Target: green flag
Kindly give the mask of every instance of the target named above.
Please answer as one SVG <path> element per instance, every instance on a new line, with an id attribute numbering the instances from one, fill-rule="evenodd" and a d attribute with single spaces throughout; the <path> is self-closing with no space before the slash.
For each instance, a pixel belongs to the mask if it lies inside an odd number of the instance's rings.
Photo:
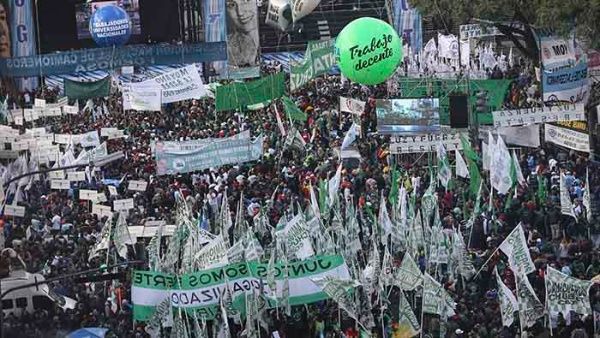
<path id="1" fill-rule="evenodd" d="M 307 118 L 307 114 L 306 114 L 299 109 L 293 101 L 289 98 L 285 96 L 281 98 L 281 102 L 282 102 L 284 106 L 284 110 L 291 120 L 299 122 L 306 122 Z"/>
<path id="2" fill-rule="evenodd" d="M 279 72 L 250 82 L 235 82 L 230 84 L 217 87 L 216 92 L 216 98 L 215 103 L 217 111 L 233 110 L 252 105 L 265 102 L 269 100 L 276 99 L 284 95 L 285 91 L 285 76 L 283 72 Z"/>
<path id="3" fill-rule="evenodd" d="M 110 92 L 110 86 L 111 82 L 109 76 L 108 76 L 100 80 L 87 82 L 82 82 L 70 80 L 65 78 L 64 81 L 64 87 L 65 95 L 70 99 L 86 99 L 100 97 L 104 97 L 109 96 Z"/>
<path id="4" fill-rule="evenodd" d="M 540 175 L 537 175 L 537 179 L 538 187 L 537 194 L 538 202 L 541 206 L 542 205 L 546 202 L 547 196 L 546 181 L 544 177 Z"/>
<path id="5" fill-rule="evenodd" d="M 319 185 L 318 189 L 319 193 L 319 207 L 321 211 L 321 212 L 326 213 L 327 207 L 328 185 L 326 180 L 320 179 L 319 181 Z"/>
<path id="6" fill-rule="evenodd" d="M 468 165 L 470 181 L 470 188 L 471 196 L 477 196 L 481 180 L 481 177 L 479 169 L 477 165 L 479 158 L 476 152 L 472 148 L 468 140 L 461 136 L 461 142 Z"/>
<path id="7" fill-rule="evenodd" d="M 394 206 L 398 203 L 399 185 L 399 177 L 400 175 L 398 170 L 396 170 L 395 165 L 392 169 L 391 174 L 391 188 L 388 197 L 390 203 Z"/>

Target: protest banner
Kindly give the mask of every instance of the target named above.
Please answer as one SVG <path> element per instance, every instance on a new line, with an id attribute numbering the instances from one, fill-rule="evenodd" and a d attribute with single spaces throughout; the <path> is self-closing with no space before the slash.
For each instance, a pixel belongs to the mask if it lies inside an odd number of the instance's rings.
<path id="1" fill-rule="evenodd" d="M 72 172 L 68 172 L 67 175 L 67 180 L 71 182 L 76 182 L 85 181 L 86 179 L 85 172 L 81 171 L 76 171 Z"/>
<path id="2" fill-rule="evenodd" d="M 290 90 L 293 91 L 301 87 L 315 77 L 327 73 L 332 66 L 334 66 L 336 61 L 334 51 L 335 39 L 328 39 L 330 40 L 318 41 L 309 41 L 307 47 L 303 60 L 298 64 L 290 63 Z"/>
<path id="3" fill-rule="evenodd" d="M 146 191 L 147 186 L 148 184 L 146 181 L 142 180 L 133 180 L 128 182 L 128 190 L 135 191 Z"/>
<path id="4" fill-rule="evenodd" d="M 162 103 L 169 103 L 181 101 L 189 99 L 199 99 L 207 95 L 205 87 L 195 64 L 193 64 L 168 72 L 146 81 L 144 83 L 159 85 L 162 90 Z"/>
<path id="5" fill-rule="evenodd" d="M 198 63 L 223 60 L 227 60 L 226 41 L 220 42 L 198 43 L 187 43 L 176 45 L 149 44 L 87 49 L 14 58 L 0 59 L 0 73 L 8 77 L 18 77 L 31 76 L 35 77 L 53 75 L 71 74 L 81 72 L 105 70 L 110 70 L 124 66 L 168 65 Z"/>
<path id="6" fill-rule="evenodd" d="M 63 170 L 55 170 L 57 171 L 52 171 L 48 172 L 48 178 L 51 180 L 60 180 L 65 178 L 65 174 Z"/>
<path id="7" fill-rule="evenodd" d="M 72 106 L 66 105 L 62 107 L 62 110 L 64 114 L 73 115 L 77 115 L 79 112 L 79 108 L 76 106 Z"/>
<path id="8" fill-rule="evenodd" d="M 499 30 L 495 26 L 491 25 L 471 24 L 466 24 L 464 25 L 460 25 L 459 30 L 459 35 L 461 40 L 467 40 L 471 38 L 477 39 L 482 37 L 486 37 L 502 35 Z"/>
<path id="9" fill-rule="evenodd" d="M 212 167 L 219 167 L 227 164 L 248 162 L 261 159 L 263 151 L 263 138 L 261 134 L 253 141 L 249 139 L 245 139 L 221 141 L 213 141 L 201 148 L 196 150 L 185 152 L 172 152 L 163 150 L 156 147 L 155 152 L 155 157 L 157 164 L 157 175 L 184 173 L 206 169 Z"/>
<path id="10" fill-rule="evenodd" d="M 443 144 L 447 151 L 462 150 L 461 135 L 468 139 L 467 133 L 463 132 L 444 132 L 439 134 L 431 134 L 408 136 L 392 135 L 390 141 L 390 153 L 393 154 L 416 153 L 425 152 L 436 152 L 439 144 Z"/>
<path id="11" fill-rule="evenodd" d="M 265 282 L 270 268 L 268 264 L 252 261 L 232 264 L 218 268 L 199 271 L 178 276 L 150 271 L 134 271 L 132 278 L 132 302 L 134 306 L 134 319 L 142 321 L 149 319 L 159 303 L 166 299 L 171 299 L 172 307 L 198 311 L 197 314 L 209 320 L 215 318 L 223 291 L 228 287 L 232 294 L 232 299 L 244 293 L 264 290 L 263 295 L 281 294 L 285 280 L 285 267 L 282 262 L 278 262 L 272 267 L 277 289 L 272 291 Z M 348 268 L 342 256 L 334 256 L 317 256 L 310 259 L 288 263 L 289 281 L 289 305 L 296 305 L 308 304 L 329 298 L 319 287 L 312 282 L 310 278 L 330 276 L 341 279 L 350 279 Z M 274 307 L 274 299 L 269 299 L 269 307 Z M 241 304 L 232 303 L 238 309 Z"/>
<path id="12" fill-rule="evenodd" d="M 536 32 L 538 36 L 538 41 L 542 64 L 545 70 L 551 71 L 557 68 L 576 63 L 575 50 L 572 39 L 565 39 L 561 37 L 538 30 Z"/>
<path id="13" fill-rule="evenodd" d="M 68 180 L 50 180 L 50 185 L 51 189 L 56 190 L 69 190 L 70 188 L 70 181 Z"/>
<path id="14" fill-rule="evenodd" d="M 100 145 L 100 138 L 97 131 L 95 130 L 94 130 L 89 132 L 82 134 L 79 142 L 80 143 L 82 147 L 95 147 Z"/>
<path id="15" fill-rule="evenodd" d="M 217 111 L 222 111 L 240 109 L 250 105 L 261 103 L 278 98 L 285 94 L 285 76 L 283 72 L 279 72 L 253 81 L 241 83 L 237 82 L 217 87 L 216 92 L 216 101 L 215 103 Z"/>
<path id="16" fill-rule="evenodd" d="M 5 205 L 4 210 L 4 215 L 8 216 L 19 217 L 24 217 L 25 215 L 25 207 L 21 206 L 11 205 Z"/>
<path id="17" fill-rule="evenodd" d="M 34 107 L 37 108 L 45 108 L 46 106 L 46 100 L 44 99 L 35 98 L 34 101 Z"/>
<path id="18" fill-rule="evenodd" d="M 97 203 L 92 205 L 92 212 L 90 213 L 97 215 L 99 219 L 100 219 L 104 217 L 112 218 L 113 214 L 113 213 L 110 206 L 105 206 Z"/>
<path id="19" fill-rule="evenodd" d="M 590 152 L 589 135 L 587 134 L 564 128 L 559 127 L 549 124 L 544 124 L 545 132 L 544 137 L 546 142 L 550 142 L 564 147 L 578 151 L 585 152 Z"/>
<path id="20" fill-rule="evenodd" d="M 95 201 L 97 198 L 98 191 L 92 190 L 80 189 L 79 192 L 79 200 L 84 200 Z"/>
<path id="21" fill-rule="evenodd" d="M 577 103 L 575 104 L 571 104 L 551 106 L 547 106 L 519 109 L 494 111 L 493 114 L 494 127 L 506 127 L 523 125 L 528 124 L 543 123 L 563 121 L 580 121 L 585 120 L 584 103 Z"/>
<path id="22" fill-rule="evenodd" d="M 242 132 L 226 138 L 207 138 L 194 140 L 182 141 L 157 141 L 151 144 L 151 149 L 153 153 L 158 149 L 160 151 L 172 153 L 184 153 L 197 150 L 202 148 L 205 146 L 214 142 L 221 142 L 235 140 L 250 140 L 250 130 L 246 130 Z"/>
<path id="23" fill-rule="evenodd" d="M 161 111 L 162 95 L 162 89 L 158 84 L 146 81 L 145 82 L 135 83 L 127 83 L 122 86 L 122 93 L 123 109 L 126 110 L 149 111 Z"/>
<path id="24" fill-rule="evenodd" d="M 113 202 L 113 208 L 115 212 L 118 211 L 127 211 L 134 208 L 135 207 L 133 198 L 129 198 L 131 199 L 127 199 L 115 200 Z"/>
<path id="25" fill-rule="evenodd" d="M 124 131 L 117 128 L 101 128 L 100 132 L 100 136 L 102 137 L 106 137 L 110 140 L 112 139 L 124 137 L 125 136 Z"/>
<path id="26" fill-rule="evenodd" d="M 111 185 L 108 185 L 109 194 L 112 196 L 118 196 L 117 188 Z"/>
<path id="27" fill-rule="evenodd" d="M 586 103 L 589 96 L 589 85 L 586 62 L 579 62 L 578 64 L 567 68 L 551 72 L 545 70 L 542 74 L 543 101 L 547 104 L 556 104 L 561 102 L 565 102 L 569 103 L 578 102 Z"/>
<path id="28" fill-rule="evenodd" d="M 198 267 L 202 269 L 207 269 L 219 267 L 228 264 L 228 255 L 227 257 L 228 246 L 227 242 L 225 242 L 222 236 L 218 236 L 215 238 L 206 245 L 199 250 L 194 256 L 194 260 Z"/>
<path id="29" fill-rule="evenodd" d="M 340 112 L 347 112 L 358 115 L 362 115 L 363 114 L 366 103 L 364 102 L 356 99 L 350 98 L 348 98 L 340 96 Z"/>
<path id="30" fill-rule="evenodd" d="M 34 109 L 24 109 L 23 112 L 23 117 L 25 122 L 31 122 L 36 121 L 40 118 L 39 115 L 39 111 Z"/>

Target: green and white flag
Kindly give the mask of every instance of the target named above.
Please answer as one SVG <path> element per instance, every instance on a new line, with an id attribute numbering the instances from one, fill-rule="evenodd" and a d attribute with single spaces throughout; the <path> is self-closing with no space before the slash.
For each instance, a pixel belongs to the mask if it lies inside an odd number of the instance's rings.
<path id="1" fill-rule="evenodd" d="M 561 212 L 563 215 L 567 215 L 573 217 L 577 221 L 574 210 L 573 206 L 568 189 L 566 185 L 565 177 L 562 172 L 560 175 L 560 200 Z"/>
<path id="2" fill-rule="evenodd" d="M 421 329 L 420 325 L 410 305 L 405 296 L 403 291 L 400 291 L 398 322 L 399 327 L 398 330 L 400 334 L 400 337 L 413 337 L 419 333 Z"/>
<path id="3" fill-rule="evenodd" d="M 382 287 L 390 286 L 394 285 L 396 272 L 393 264 L 393 258 L 387 246 L 386 245 L 383 258 L 381 271 L 379 280 Z"/>
<path id="4" fill-rule="evenodd" d="M 497 284 L 498 299 L 500 304 L 500 308 L 502 317 L 502 322 L 504 326 L 509 327 L 511 326 L 514 320 L 514 312 L 518 310 L 518 304 L 517 300 L 510 289 L 504 284 L 498 274 L 497 269 L 495 269 L 495 272 Z"/>
<path id="5" fill-rule="evenodd" d="M 411 230 L 410 228 L 409 244 L 412 251 L 411 252 L 415 255 L 418 253 L 419 247 L 424 247 L 425 243 L 424 241 L 423 228 L 420 209 L 418 209 L 416 214 L 413 220 Z"/>
<path id="6" fill-rule="evenodd" d="M 330 40 L 318 41 L 309 41 L 307 47 L 304 59 L 299 63 L 292 63 L 290 66 L 290 90 L 293 91 L 301 87 L 315 77 L 326 73 L 335 64 L 336 60 L 334 53 L 335 38 Z"/>
<path id="7" fill-rule="evenodd" d="M 143 321 L 149 319 L 155 311 L 157 305 L 166 299 L 170 299 L 173 307 L 183 309 L 187 311 L 195 310 L 200 315 L 208 320 L 213 319 L 218 312 L 219 303 L 224 290 L 230 290 L 233 299 L 243 294 L 264 289 L 264 295 L 281 294 L 286 280 L 289 280 L 289 297 L 285 297 L 291 306 L 313 303 L 328 298 L 327 294 L 322 291 L 318 286 L 311 282 L 311 278 L 330 276 L 344 280 L 350 278 L 348 268 L 342 256 L 317 256 L 307 260 L 285 263 L 279 262 L 271 266 L 274 276 L 277 291 L 271 290 L 270 286 L 266 285 L 261 281 L 268 280 L 269 264 L 254 262 L 247 262 L 232 264 L 222 267 L 178 275 L 172 274 L 137 270 L 133 272 L 132 283 L 132 302 L 134 306 L 134 319 Z M 273 307 L 275 303 L 275 298 L 268 298 L 269 307 Z M 289 279 L 284 277 L 287 265 L 289 273 Z M 233 308 L 241 305 L 233 302 Z M 235 308 L 242 313 L 242 308 Z"/>
<path id="8" fill-rule="evenodd" d="M 512 152 L 512 159 L 516 173 L 516 179 L 519 184 L 519 185 L 524 186 L 527 184 L 523 174 L 522 171 L 519 161 L 514 150 Z"/>
<path id="9" fill-rule="evenodd" d="M 469 178 L 469 170 L 465 161 L 458 149 L 455 150 L 456 164 L 456 176 L 459 177 L 465 178 Z"/>
<path id="10" fill-rule="evenodd" d="M 572 311 L 582 315 L 589 315 L 593 314 L 589 299 L 589 290 L 593 282 L 579 279 L 571 277 L 549 266 L 547 266 L 546 287 L 548 309 L 552 313 L 561 312 L 565 317 Z"/>
<path id="11" fill-rule="evenodd" d="M 511 168 L 512 158 L 506 146 L 502 137 L 498 136 L 496 145 L 493 152 L 491 153 L 490 174 L 492 186 L 501 194 L 506 194 L 512 185 Z"/>
<path id="12" fill-rule="evenodd" d="M 194 256 L 194 264 L 196 269 L 207 269 L 219 267 L 224 266 L 228 264 L 228 246 L 223 237 L 219 235 L 209 243 L 200 249 Z"/>
<path id="13" fill-rule="evenodd" d="M 110 240 L 112 229 L 112 218 L 108 218 L 101 230 L 99 241 L 97 239 L 97 243 L 94 246 L 89 254 L 89 260 L 91 260 L 99 255 L 101 250 L 108 250 L 110 244 Z"/>
<path id="14" fill-rule="evenodd" d="M 591 196 L 590 192 L 591 188 L 591 184 L 589 180 L 589 171 L 590 170 L 586 169 L 586 185 L 584 190 L 583 199 L 583 204 L 586 209 L 586 215 L 587 221 L 591 223 L 593 218 L 593 216 L 591 208 Z M 0 184 L 2 183 L 1 181 Z"/>
<path id="15" fill-rule="evenodd" d="M 453 232 L 453 242 L 452 255 L 455 261 L 458 262 L 458 266 L 457 266 L 459 274 L 463 276 L 464 278 L 469 279 L 475 274 L 475 270 L 472 262 L 467 253 L 466 246 L 462 234 L 458 231 Z"/>
<path id="16" fill-rule="evenodd" d="M 535 271 L 535 266 L 532 261 L 531 258 L 521 223 L 519 223 L 500 245 L 499 248 L 503 253 L 507 255 L 511 269 L 517 274 L 520 274 L 524 276 L 534 271 Z"/>
<path id="17" fill-rule="evenodd" d="M 325 276 L 318 278 L 311 278 L 311 280 L 325 292 L 331 299 L 337 303 L 339 307 L 343 310 L 352 318 L 358 321 L 359 320 L 357 307 L 352 292 L 354 288 L 360 285 L 357 281 L 345 279 L 341 279 L 330 276 Z"/>
<path id="18" fill-rule="evenodd" d="M 135 238 L 132 238 L 129 232 L 126 219 L 126 214 L 120 211 L 117 223 L 114 230 L 113 237 L 113 241 L 117 250 L 118 255 L 123 258 L 127 259 L 127 245 L 134 245 L 136 242 Z"/>
<path id="19" fill-rule="evenodd" d="M 310 232 L 306 225 L 303 214 L 299 213 L 288 222 L 287 222 L 284 228 L 276 232 L 277 239 L 285 242 L 288 253 L 293 255 L 299 259 L 304 259 L 312 256 L 315 254 L 311 242 Z"/>
<path id="20" fill-rule="evenodd" d="M 446 150 L 442 143 L 439 143 L 437 148 L 438 170 L 438 178 L 442 184 L 447 190 L 448 184 L 452 176 L 452 172 L 450 167 Z"/>
<path id="21" fill-rule="evenodd" d="M 342 163 L 340 163 L 336 171 L 335 176 L 330 179 L 328 183 L 328 198 L 329 207 L 331 207 L 337 201 L 338 197 L 338 193 L 341 182 Z"/>
<path id="22" fill-rule="evenodd" d="M 407 291 L 411 291 L 415 289 L 422 284 L 423 280 L 423 276 L 419 268 L 413 259 L 410 253 L 406 252 L 400 265 L 396 271 L 396 275 L 395 284 L 401 289 Z"/>
<path id="23" fill-rule="evenodd" d="M 533 326 L 536 323 L 537 319 L 544 316 L 544 307 L 539 300 L 528 280 L 526 276 L 515 272 L 515 275 L 517 286 L 518 303 L 520 323 L 522 328 Z"/>
<path id="24" fill-rule="evenodd" d="M 442 315 L 453 316 L 455 313 L 456 304 L 451 297 L 439 282 L 438 282 L 431 276 L 427 273 L 424 274 L 423 295 L 423 312 L 436 315 Z"/>

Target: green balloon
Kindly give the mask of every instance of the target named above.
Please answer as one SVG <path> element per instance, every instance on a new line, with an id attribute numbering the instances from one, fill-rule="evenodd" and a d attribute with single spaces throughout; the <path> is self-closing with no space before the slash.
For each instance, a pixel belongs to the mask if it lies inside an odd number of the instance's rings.
<path id="1" fill-rule="evenodd" d="M 381 20 L 369 17 L 362 17 L 351 22 L 345 26 L 336 39 L 335 52 L 340 70 L 344 76 L 357 83 L 368 85 L 375 85 L 383 82 L 393 74 L 402 58 L 402 44 L 401 39 L 392 26 Z"/>

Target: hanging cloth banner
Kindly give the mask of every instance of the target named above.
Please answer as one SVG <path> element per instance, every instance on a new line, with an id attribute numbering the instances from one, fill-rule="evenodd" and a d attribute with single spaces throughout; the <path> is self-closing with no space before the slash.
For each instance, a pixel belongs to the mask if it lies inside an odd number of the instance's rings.
<path id="1" fill-rule="evenodd" d="M 248 292 L 260 292 L 264 289 L 264 295 L 274 295 L 281 296 L 284 283 L 289 278 L 289 304 L 293 306 L 311 303 L 330 298 L 310 279 L 316 277 L 323 278 L 327 276 L 344 280 L 350 279 L 348 268 L 342 256 L 317 256 L 313 258 L 289 263 L 288 268 L 289 277 L 285 276 L 285 268 L 282 262 L 275 264 L 273 268 L 275 281 L 277 286 L 276 290 L 271 290 L 267 283 L 263 283 L 267 278 L 269 264 L 261 263 L 255 261 L 230 264 L 219 268 L 204 270 L 178 276 L 148 271 L 134 271 L 132 279 L 132 302 L 134 306 L 134 319 L 144 321 L 149 319 L 158 305 L 165 299 L 170 299 L 173 307 L 188 310 L 196 310 L 200 316 L 205 316 L 207 320 L 213 319 L 218 311 L 221 295 L 228 287 L 232 294 L 234 308 L 238 310 L 245 304 L 240 304 L 235 301 L 236 297 Z M 274 298 L 267 298 L 269 308 L 275 305 Z"/>
<path id="2" fill-rule="evenodd" d="M 296 64 L 292 63 L 290 66 L 290 90 L 293 91 L 301 87 L 313 78 L 326 73 L 331 67 L 335 65 L 336 60 L 334 52 L 335 39 L 328 39 L 330 40 L 318 41 L 309 41 L 303 61 Z"/>
<path id="3" fill-rule="evenodd" d="M 162 91 L 160 86 L 152 83 L 139 82 L 135 83 L 124 84 L 122 88 L 123 108 L 125 110 L 150 111 L 161 111 L 161 103 Z"/>
<path id="4" fill-rule="evenodd" d="M 579 62 L 577 65 L 552 72 L 544 70 L 542 74 L 543 101 L 547 103 L 554 103 L 562 102 L 571 103 L 576 102 L 587 103 L 589 95 L 589 86 L 587 62 Z"/>
<path id="5" fill-rule="evenodd" d="M 98 81 L 82 82 L 74 81 L 64 78 L 64 85 L 65 95 L 70 99 L 86 99 L 100 97 L 105 97 L 109 96 L 110 92 L 110 76 L 108 76 Z"/>
<path id="6" fill-rule="evenodd" d="M 190 99 L 199 99 L 207 95 L 207 92 L 195 64 L 192 64 L 163 74 L 149 80 L 142 82 L 159 86 L 162 90 L 162 103 L 168 103 L 177 102 Z"/>
<path id="7" fill-rule="evenodd" d="M 493 114 L 494 127 L 506 127 L 523 125 L 528 124 L 543 123 L 563 121 L 585 121 L 584 103 L 578 103 L 576 104 L 572 104 L 553 106 L 546 106 L 530 108 L 506 110 L 494 111 Z"/>
<path id="8" fill-rule="evenodd" d="M 587 134 L 564 128 L 559 127 L 549 124 L 544 124 L 545 132 L 544 137 L 546 142 L 550 142 L 567 148 L 582 152 L 590 152 L 589 135 Z"/>
<path id="9" fill-rule="evenodd" d="M 217 87 L 216 92 L 216 111 L 222 111 L 240 109 L 247 106 L 265 102 L 269 100 L 277 99 L 285 94 L 285 76 L 283 71 L 257 80 L 241 83 L 237 82 L 222 86 Z"/>

